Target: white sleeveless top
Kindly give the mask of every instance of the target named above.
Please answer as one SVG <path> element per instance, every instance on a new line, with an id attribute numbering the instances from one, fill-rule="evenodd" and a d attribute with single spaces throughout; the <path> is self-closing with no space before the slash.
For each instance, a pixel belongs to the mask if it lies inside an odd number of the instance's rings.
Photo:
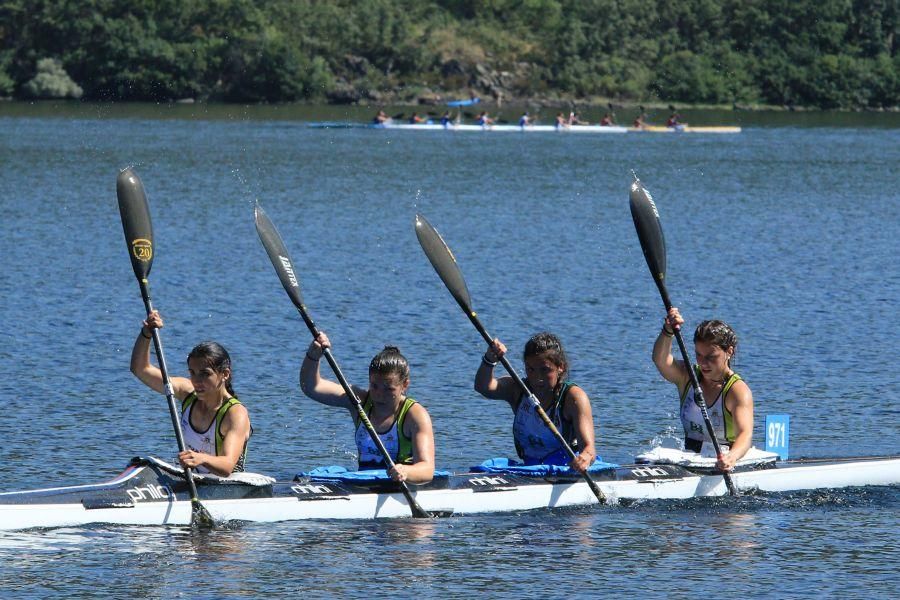
<path id="1" fill-rule="evenodd" d="M 713 402 L 706 408 L 717 439 L 720 443 L 729 444 L 734 441 L 735 435 L 732 413 L 725 407 L 724 400 L 734 383 L 741 380 L 739 375 L 732 373 Z M 688 383 L 686 392 L 683 396 L 680 408 L 680 417 L 684 428 L 685 438 L 702 442 L 711 442 L 702 414 L 699 404 L 699 399 L 690 383 Z"/>
<path id="2" fill-rule="evenodd" d="M 192 409 L 196 402 L 189 405 L 181 414 L 181 427 L 186 448 L 196 452 L 200 452 L 216 456 L 215 433 L 216 419 L 214 415 L 210 424 L 206 431 L 196 431 L 190 422 L 190 414 Z M 198 466 L 193 469 L 199 473 L 211 473 L 205 466 Z"/>

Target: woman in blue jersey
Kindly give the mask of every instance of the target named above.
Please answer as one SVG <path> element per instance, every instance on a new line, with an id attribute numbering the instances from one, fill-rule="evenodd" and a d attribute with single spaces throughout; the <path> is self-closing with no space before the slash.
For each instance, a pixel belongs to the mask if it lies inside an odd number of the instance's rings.
<path id="1" fill-rule="evenodd" d="M 487 398 L 502 400 L 508 403 L 514 414 L 513 433 L 517 452 L 526 464 L 567 464 L 577 472 L 584 472 L 596 459 L 594 428 L 590 401 L 583 389 L 567 380 L 568 362 L 565 352 L 557 336 L 544 332 L 532 336 L 526 344 L 524 352 L 525 382 L 564 438 L 578 455 L 572 461 L 562 445 L 538 415 L 533 404 L 511 377 L 494 378 L 494 367 L 508 349 L 496 338 L 483 357 L 475 377 L 475 390 Z"/>
<path id="2" fill-rule="evenodd" d="M 181 401 L 181 423 L 186 449 L 177 456 L 182 465 L 204 473 L 227 476 L 234 472 L 243 471 L 247 445 L 252 431 L 248 411 L 235 396 L 232 386 L 232 373 L 230 356 L 222 346 L 214 342 L 203 342 L 192 349 L 187 359 L 189 378 L 170 377 L 175 397 Z M 144 322 L 140 332 L 135 341 L 131 357 L 131 371 L 143 383 L 157 392 L 165 393 L 162 373 L 158 367 L 150 363 L 151 329 L 163 328 L 163 321 L 158 311 L 153 311 Z"/>
<path id="3" fill-rule="evenodd" d="M 733 370 L 731 364 L 738 340 L 734 331 L 721 320 L 702 321 L 695 331 L 694 344 L 697 363 L 694 368 L 707 405 L 707 411 L 724 455 L 717 463 L 718 469 L 731 470 L 751 447 L 753 423 L 753 400 L 750 388 Z M 700 453 L 705 442 L 711 442 L 685 363 L 672 357 L 672 340 L 676 329 L 680 329 L 685 321 L 674 306 L 668 313 L 653 348 L 653 360 L 663 377 L 677 386 L 681 402 L 680 415 L 685 433 L 685 448 Z"/>
<path id="4" fill-rule="evenodd" d="M 370 363 L 368 389 L 350 386 L 357 397 L 395 465 L 388 473 L 393 480 L 421 484 L 431 481 L 434 475 L 435 458 L 433 429 L 429 414 L 423 406 L 406 395 L 410 382 L 409 363 L 396 347 L 386 346 Z M 321 333 L 310 345 L 304 358 L 300 373 L 301 390 L 310 398 L 323 404 L 347 409 L 353 417 L 356 426 L 355 439 L 358 452 L 359 470 L 386 468 L 386 462 L 357 414 L 356 404 L 345 392 L 340 384 L 323 378 L 319 372 L 319 365 L 324 349 L 332 347 L 325 333 Z"/>

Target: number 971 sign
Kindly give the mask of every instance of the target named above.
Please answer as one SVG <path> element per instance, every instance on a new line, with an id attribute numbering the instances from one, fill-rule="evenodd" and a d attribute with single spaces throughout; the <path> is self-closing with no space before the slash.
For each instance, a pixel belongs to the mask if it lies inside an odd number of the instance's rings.
<path id="1" fill-rule="evenodd" d="M 789 441 L 790 419 L 789 415 L 767 415 L 766 420 L 766 451 L 778 453 L 782 460 L 787 460 L 789 448 Z"/>

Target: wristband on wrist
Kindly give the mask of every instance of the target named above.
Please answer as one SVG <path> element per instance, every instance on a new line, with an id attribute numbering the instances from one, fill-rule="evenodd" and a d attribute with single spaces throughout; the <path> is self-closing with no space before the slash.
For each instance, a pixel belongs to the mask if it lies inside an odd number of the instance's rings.
<path id="1" fill-rule="evenodd" d="M 140 332 L 142 337 L 143 337 L 146 339 L 152 339 L 152 335 L 145 335 L 143 327 L 142 327 Z"/>
<path id="2" fill-rule="evenodd" d="M 492 367 L 495 367 L 498 363 L 500 361 L 492 361 L 488 359 L 486 354 L 482 356 L 482 361 L 486 364 Z"/>
<path id="3" fill-rule="evenodd" d="M 306 358 L 311 361 L 313 362 L 317 362 L 320 360 L 321 356 L 317 358 L 313 358 L 307 351 L 306 356 Z"/>
<path id="4" fill-rule="evenodd" d="M 675 333 L 674 331 L 669 331 L 665 324 L 664 324 L 662 328 L 662 333 L 668 337 L 674 337 Z"/>

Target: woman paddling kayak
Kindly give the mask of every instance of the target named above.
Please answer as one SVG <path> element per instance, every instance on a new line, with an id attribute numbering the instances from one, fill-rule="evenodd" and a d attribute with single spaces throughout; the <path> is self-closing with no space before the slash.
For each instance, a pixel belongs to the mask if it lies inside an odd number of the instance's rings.
<path id="1" fill-rule="evenodd" d="M 393 480 L 421 484 L 431 481 L 434 475 L 434 438 L 431 420 L 426 408 L 406 395 L 410 381 L 409 363 L 396 347 L 387 346 L 371 360 L 369 368 L 369 385 L 367 389 L 351 386 L 395 465 L 388 473 Z M 310 345 L 302 363 L 300 374 L 301 389 L 309 398 L 326 405 L 349 409 L 356 425 L 355 440 L 358 452 L 359 469 L 386 469 L 386 462 L 357 414 L 356 404 L 344 391 L 341 385 L 324 378 L 319 374 L 319 363 L 325 349 L 332 345 L 323 331 Z"/>
<path id="2" fill-rule="evenodd" d="M 181 401 L 181 423 L 186 449 L 177 456 L 182 465 L 204 473 L 227 476 L 234 472 L 243 471 L 247 445 L 252 432 L 248 411 L 235 396 L 232 386 L 231 358 L 225 348 L 215 342 L 204 342 L 194 347 L 188 355 L 187 362 L 190 378 L 172 377 L 171 382 L 175 397 Z M 135 341 L 131 357 L 131 372 L 148 387 L 160 393 L 165 393 L 162 374 L 159 368 L 149 362 L 149 352 L 152 336 L 149 330 L 163 328 L 163 320 L 155 309 L 143 323 L 139 334 Z"/>
<path id="3" fill-rule="evenodd" d="M 569 445 L 579 455 L 572 461 L 560 442 L 538 415 L 535 408 L 512 377 L 494 378 L 493 369 L 508 349 L 496 338 L 484 355 L 475 377 L 475 390 L 487 398 L 503 400 L 509 404 L 514 414 L 513 433 L 517 454 L 528 464 L 567 464 L 576 471 L 584 473 L 596 459 L 594 428 L 589 398 L 582 388 L 566 380 L 569 365 L 565 352 L 559 339 L 553 334 L 544 332 L 532 336 L 524 348 L 525 382 Z"/>
<path id="4" fill-rule="evenodd" d="M 707 411 L 718 440 L 723 447 L 724 455 L 716 464 L 720 470 L 732 470 L 736 462 L 746 454 L 752 443 L 753 415 L 753 399 L 749 386 L 732 370 L 731 365 L 738 339 L 732 328 L 722 321 L 708 320 L 701 323 L 694 333 L 694 344 L 697 363 L 694 367 L 704 397 L 707 401 Z M 711 442 L 687 368 L 683 361 L 674 359 L 671 352 L 672 342 L 676 329 L 680 329 L 684 321 L 677 308 L 671 307 L 653 348 L 653 360 L 661 375 L 678 387 L 680 399 L 680 417 L 685 431 L 685 449 L 700 453 L 705 442 Z"/>

